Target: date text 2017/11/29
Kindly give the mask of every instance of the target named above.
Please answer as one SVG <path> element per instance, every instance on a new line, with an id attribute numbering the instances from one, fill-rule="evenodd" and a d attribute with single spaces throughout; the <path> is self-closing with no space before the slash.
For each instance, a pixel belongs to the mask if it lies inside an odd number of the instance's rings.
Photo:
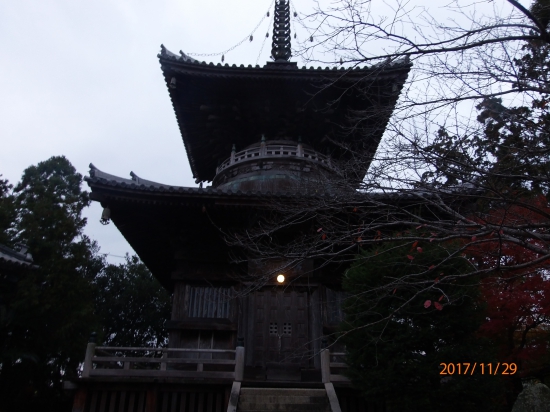
<path id="1" fill-rule="evenodd" d="M 474 373 L 478 373 L 491 375 L 495 375 L 499 374 L 504 375 L 514 375 L 517 371 L 517 365 L 514 363 L 500 363 L 495 364 L 491 363 L 476 363 L 440 363 L 440 367 L 444 368 L 440 371 L 440 375 L 473 375 Z"/>

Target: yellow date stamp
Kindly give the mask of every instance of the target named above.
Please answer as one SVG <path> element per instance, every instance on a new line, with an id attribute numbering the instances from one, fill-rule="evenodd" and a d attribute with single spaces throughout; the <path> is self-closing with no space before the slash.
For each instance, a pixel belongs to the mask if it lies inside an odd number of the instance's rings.
<path id="1" fill-rule="evenodd" d="M 485 375 L 513 375 L 517 373 L 517 363 L 476 363 L 478 362 L 472 363 L 462 362 L 464 363 L 440 363 L 441 368 L 439 375 L 474 375 L 474 373 Z"/>

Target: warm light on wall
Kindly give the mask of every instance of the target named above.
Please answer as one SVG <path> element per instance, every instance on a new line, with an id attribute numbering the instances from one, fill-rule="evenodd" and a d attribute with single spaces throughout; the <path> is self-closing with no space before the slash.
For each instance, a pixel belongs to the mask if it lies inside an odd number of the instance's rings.
<path id="1" fill-rule="evenodd" d="M 285 276 L 281 274 L 277 276 L 277 282 L 279 283 L 283 283 L 285 280 Z"/>

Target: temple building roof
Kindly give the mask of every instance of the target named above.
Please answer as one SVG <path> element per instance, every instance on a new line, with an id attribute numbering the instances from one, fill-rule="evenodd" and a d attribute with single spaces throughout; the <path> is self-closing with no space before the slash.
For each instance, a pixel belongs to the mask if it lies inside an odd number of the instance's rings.
<path id="1" fill-rule="evenodd" d="M 90 176 L 84 177 L 92 191 L 90 198 L 109 210 L 109 217 L 150 270 L 168 290 L 172 290 L 174 277 L 183 272 L 196 277 L 197 281 L 202 281 L 212 274 L 220 279 L 228 279 L 227 274 L 217 270 L 231 261 L 229 247 L 223 239 L 223 231 L 242 230 L 255 222 L 263 212 L 282 202 L 287 202 L 297 199 L 293 191 L 272 192 L 239 190 L 228 188 L 172 186 L 143 179 L 131 171 L 129 179 L 107 174 L 90 163 Z M 405 205 L 415 205 L 422 197 L 430 195 L 419 191 L 398 193 L 367 193 L 355 192 L 355 196 L 349 197 L 350 204 L 356 199 L 360 205 L 367 201 L 384 205 L 397 206 L 401 201 Z M 336 194 L 328 192 L 310 193 L 311 198 L 330 200 Z M 176 262 L 185 262 L 186 267 L 178 267 Z M 207 272 L 200 272 L 198 267 L 208 267 Z"/>
<path id="2" fill-rule="evenodd" d="M 181 52 L 179 56 L 162 47 L 158 56 L 172 102 L 193 175 L 197 181 L 212 181 L 220 164 L 228 158 L 234 144 L 238 151 L 260 140 L 263 134 L 267 140 L 300 139 L 316 151 L 338 159 L 351 157 L 354 149 L 374 153 L 381 138 L 411 66 L 406 59 L 361 68 L 347 69 L 298 68 L 296 64 L 280 58 L 263 66 L 226 65 L 200 62 Z M 284 55 L 282 49 L 276 49 L 276 55 Z"/>
<path id="3" fill-rule="evenodd" d="M 0 263 L 9 265 L 24 266 L 35 268 L 37 267 L 33 264 L 33 260 L 32 255 L 28 251 L 26 245 L 18 245 L 20 246 L 19 250 L 12 249 L 0 243 Z"/>

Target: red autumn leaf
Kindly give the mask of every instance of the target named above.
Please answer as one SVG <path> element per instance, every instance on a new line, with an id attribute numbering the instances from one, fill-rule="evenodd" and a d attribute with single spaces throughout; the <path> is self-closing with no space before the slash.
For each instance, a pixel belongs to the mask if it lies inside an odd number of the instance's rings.
<path id="1" fill-rule="evenodd" d="M 443 306 L 438 302 L 434 302 L 434 305 L 437 310 L 442 310 L 443 308 Z"/>
<path id="2" fill-rule="evenodd" d="M 435 268 L 435 265 L 431 265 L 429 268 L 429 270 L 431 270 Z"/>
<path id="3" fill-rule="evenodd" d="M 434 281 L 434 283 L 438 283 L 439 281 L 439 277 L 437 277 Z"/>
<path id="4" fill-rule="evenodd" d="M 424 250 L 420 247 L 417 247 L 417 249 L 418 253 L 422 253 L 423 251 Z"/>
<path id="5" fill-rule="evenodd" d="M 415 258 L 411 255 L 407 255 L 407 257 L 409 260 L 413 260 Z"/>
<path id="6" fill-rule="evenodd" d="M 416 231 L 417 230 L 423 227 L 425 225 L 420 225 L 416 227 Z"/>
<path id="7" fill-rule="evenodd" d="M 415 241 L 412 246 L 411 249 L 412 250 L 418 245 L 418 241 Z"/>
<path id="8" fill-rule="evenodd" d="M 476 235 L 472 236 L 471 240 L 474 241 L 476 241 L 477 237 L 475 236 Z"/>
<path id="9" fill-rule="evenodd" d="M 357 242 L 361 242 L 362 240 L 361 236 L 360 238 L 359 236 L 357 239 Z"/>
<path id="10" fill-rule="evenodd" d="M 438 300 L 440 303 L 441 301 L 444 297 L 444 295 L 441 295 L 439 299 Z"/>
<path id="11" fill-rule="evenodd" d="M 396 289 L 394 289 L 392 293 L 393 294 L 397 293 L 396 292 Z"/>
<path id="12" fill-rule="evenodd" d="M 424 303 L 424 307 L 427 308 L 429 308 L 430 307 L 432 302 L 430 301 L 432 300 L 426 300 Z"/>
<path id="13" fill-rule="evenodd" d="M 318 229 L 317 228 L 317 233 L 321 232 L 323 230 L 322 227 Z"/>
<path id="14" fill-rule="evenodd" d="M 355 207 L 354 206 L 353 212 L 357 212 L 357 208 Z"/>
<path id="15" fill-rule="evenodd" d="M 436 239 L 433 238 L 430 238 L 429 241 L 432 242 Z"/>
<path id="16" fill-rule="evenodd" d="M 325 240 L 327 236 L 325 236 L 327 235 L 323 233 L 322 236 L 322 240 Z"/>

